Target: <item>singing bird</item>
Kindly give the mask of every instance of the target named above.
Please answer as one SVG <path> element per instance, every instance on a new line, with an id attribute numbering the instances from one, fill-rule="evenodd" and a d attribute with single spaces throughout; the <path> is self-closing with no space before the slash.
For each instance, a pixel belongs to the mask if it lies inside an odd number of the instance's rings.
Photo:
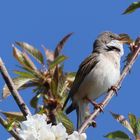
<path id="1" fill-rule="evenodd" d="M 123 44 L 128 42 L 128 39 L 123 36 L 121 37 L 120 35 L 110 32 L 107 31 L 100 34 L 95 41 L 93 45 L 93 50 L 92 54 L 87 57 L 81 64 L 77 73 L 71 89 L 64 105 L 64 108 L 70 98 L 72 100 L 72 104 L 65 110 L 67 114 L 76 109 L 77 115 L 78 121 L 77 119 L 78 124 L 77 127 L 79 128 L 85 119 L 89 114 L 89 100 L 94 101 L 99 97 L 109 90 L 112 86 L 114 86 L 119 79 L 120 75 L 120 60 L 124 52 L 123 48 Z"/>

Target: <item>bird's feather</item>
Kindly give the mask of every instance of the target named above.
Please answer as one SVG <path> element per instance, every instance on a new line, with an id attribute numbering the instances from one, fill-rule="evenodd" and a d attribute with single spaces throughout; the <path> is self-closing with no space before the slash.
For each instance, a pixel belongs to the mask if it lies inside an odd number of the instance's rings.
<path id="1" fill-rule="evenodd" d="M 99 57 L 97 57 L 98 55 L 97 51 L 96 53 L 93 53 L 82 62 L 77 73 L 73 84 L 68 96 L 68 98 L 67 98 L 65 103 L 64 106 L 65 107 L 67 103 L 70 98 L 73 99 L 74 94 L 77 92 L 82 82 L 86 76 L 95 66 L 98 62 L 97 58 Z M 69 113 L 75 109 L 75 105 L 73 104 L 71 105 L 67 108 L 66 113 Z"/>

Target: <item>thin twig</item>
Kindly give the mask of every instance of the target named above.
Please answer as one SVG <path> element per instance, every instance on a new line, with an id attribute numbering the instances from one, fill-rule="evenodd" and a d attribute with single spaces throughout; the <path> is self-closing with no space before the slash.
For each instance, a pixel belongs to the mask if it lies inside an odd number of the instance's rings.
<path id="1" fill-rule="evenodd" d="M 118 90 L 120 86 L 121 88 L 121 84 L 124 79 L 129 72 L 132 67 L 132 66 L 134 63 L 136 59 L 137 58 L 140 51 L 140 38 L 137 38 L 138 41 L 139 39 L 139 44 L 138 42 L 137 47 L 135 46 L 136 48 L 134 52 L 131 52 L 132 54 L 131 58 L 130 58 L 128 63 L 127 64 L 124 68 L 121 75 L 119 80 L 115 87 L 117 87 Z M 95 109 L 93 113 L 85 120 L 80 128 L 79 128 L 78 132 L 80 133 L 84 132 L 87 127 L 89 126 L 90 122 L 92 122 L 92 120 L 96 118 L 98 114 L 99 116 L 100 112 L 100 109 L 98 108 L 99 109 Z M 112 98 L 115 94 L 115 92 L 112 88 L 108 93 L 108 94 L 105 98 L 102 103 L 102 108 L 105 108 L 108 104 Z"/>
<path id="2" fill-rule="evenodd" d="M 31 114 L 30 111 L 24 102 L 22 98 L 15 87 L 13 82 L 9 74 L 8 73 L 8 72 L 1 58 L 0 59 L 0 71 L 3 77 L 3 78 L 5 81 L 7 85 L 7 86 L 9 89 L 12 95 L 20 109 L 26 119 L 26 116 L 29 114 Z"/>
<path id="3" fill-rule="evenodd" d="M 21 140 L 21 139 L 15 131 L 15 130 L 12 129 L 12 130 L 7 131 L 17 140 Z M 6 129 L 7 129 L 7 125 L 8 125 L 7 121 L 5 121 L 0 115 L 0 124 Z"/>

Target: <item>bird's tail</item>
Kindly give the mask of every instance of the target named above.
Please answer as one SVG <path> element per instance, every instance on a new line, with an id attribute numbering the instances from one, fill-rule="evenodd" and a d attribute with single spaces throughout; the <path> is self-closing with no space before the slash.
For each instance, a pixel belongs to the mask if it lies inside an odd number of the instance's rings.
<path id="1" fill-rule="evenodd" d="M 86 118 L 89 114 L 89 109 L 88 102 L 81 100 L 82 101 L 78 101 L 78 105 L 76 109 L 77 115 L 77 128 L 78 130 Z"/>

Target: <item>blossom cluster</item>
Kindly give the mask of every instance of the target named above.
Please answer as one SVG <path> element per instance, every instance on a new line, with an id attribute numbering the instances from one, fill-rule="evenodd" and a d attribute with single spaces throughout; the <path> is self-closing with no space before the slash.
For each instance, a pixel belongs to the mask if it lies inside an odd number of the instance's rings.
<path id="1" fill-rule="evenodd" d="M 66 132 L 66 128 L 64 127 L 62 123 L 56 124 L 58 125 L 47 124 L 45 120 L 46 120 L 46 116 L 45 115 L 41 115 L 37 114 L 32 116 L 30 115 L 27 116 L 27 120 L 20 123 L 20 128 L 16 129 L 16 130 L 18 134 L 21 139 L 22 140 L 86 140 L 86 134 L 84 133 L 80 134 L 76 131 L 75 131 L 70 135 Z M 16 139 L 12 137 L 7 140 L 14 140 Z"/>

